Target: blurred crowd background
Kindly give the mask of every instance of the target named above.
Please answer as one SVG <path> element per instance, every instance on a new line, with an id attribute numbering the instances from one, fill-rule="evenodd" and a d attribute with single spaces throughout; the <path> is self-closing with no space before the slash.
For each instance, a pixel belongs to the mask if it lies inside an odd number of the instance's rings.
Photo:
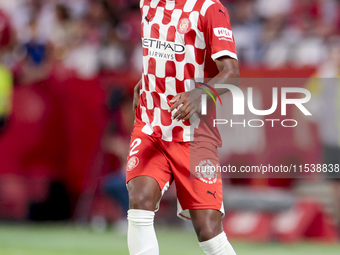
<path id="1" fill-rule="evenodd" d="M 2 46 L 7 45 L 7 49 L 2 50 L 2 62 L 17 73 L 20 77 L 20 81 L 30 82 L 45 78 L 50 75 L 53 69 L 64 69 L 59 75 L 66 76 L 66 71 L 75 71 L 77 75 L 88 78 L 106 70 L 118 72 L 126 69 L 134 75 L 139 75 L 141 67 L 140 23 L 139 2 L 131 0 L 103 1 L 78 0 L 72 1 L 40 0 L 17 0 L 9 1 L 1 0 L 0 4 L 2 12 L 1 16 Z M 238 53 L 241 64 L 253 66 L 263 65 L 274 68 L 290 65 L 298 67 L 309 65 L 318 65 L 327 57 L 327 46 L 332 37 L 340 34 L 340 12 L 339 1 L 333 0 L 305 0 L 301 1 L 283 0 L 274 1 L 262 0 L 243 0 L 239 1 L 225 0 L 221 2 L 228 8 L 234 33 L 237 40 Z M 36 68 L 36 72 L 32 72 L 31 68 Z"/>
<path id="2" fill-rule="evenodd" d="M 131 108 L 133 87 L 141 77 L 142 53 L 140 34 L 140 18 L 139 2 L 135 0 L 0 0 L 0 185 L 0 219 L 11 220 L 48 220 L 73 219 L 81 221 L 92 219 L 96 223 L 117 222 L 124 218 L 128 207 L 124 179 L 125 161 L 129 147 L 129 136 L 133 126 L 133 116 Z M 285 78 L 296 77 L 306 78 L 315 77 L 336 78 L 340 72 L 340 0 L 222 0 L 229 12 L 237 47 L 242 77 L 256 78 L 273 77 Z M 331 186 L 318 182 L 296 188 L 296 181 L 265 181 L 259 180 L 236 181 L 229 184 L 251 187 L 278 187 L 316 198 L 326 205 L 327 211 L 334 216 L 337 210 L 335 206 L 336 194 Z M 312 151 L 313 162 L 322 162 L 322 150 L 324 143 L 315 122 L 306 122 L 314 132 Z M 175 208 L 176 201 L 171 189 L 164 202 L 164 208 Z M 175 211 L 161 210 L 160 217 L 169 221 Z M 255 157 L 249 153 L 234 153 L 238 160 Z"/>

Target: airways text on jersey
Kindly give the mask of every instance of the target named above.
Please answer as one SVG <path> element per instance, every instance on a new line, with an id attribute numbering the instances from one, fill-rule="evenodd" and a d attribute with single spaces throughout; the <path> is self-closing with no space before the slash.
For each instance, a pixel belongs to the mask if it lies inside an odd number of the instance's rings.
<path id="1" fill-rule="evenodd" d="M 148 49 L 148 56 L 156 58 L 160 58 L 173 61 L 175 60 L 175 54 L 184 54 L 186 49 L 185 45 L 178 43 L 164 41 L 156 39 L 148 38 L 143 38 L 142 41 L 142 45 L 144 49 Z"/>

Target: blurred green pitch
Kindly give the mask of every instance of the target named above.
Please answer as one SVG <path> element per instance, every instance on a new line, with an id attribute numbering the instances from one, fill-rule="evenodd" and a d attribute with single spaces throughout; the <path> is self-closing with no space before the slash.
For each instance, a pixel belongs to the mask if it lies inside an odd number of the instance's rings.
<path id="1" fill-rule="evenodd" d="M 104 233 L 96 233 L 84 228 L 80 229 L 72 226 L 63 224 L 57 225 L 48 224 L 12 225 L 0 225 L 0 255 L 110 255 L 128 255 L 126 241 L 126 237 L 112 231 L 108 231 Z M 335 255 L 340 254 L 340 245 L 325 245 L 314 243 L 304 243 L 292 245 L 266 244 L 237 243 L 233 242 L 234 247 L 238 255 L 307 255 Z M 193 255 L 204 254 L 199 247 L 193 232 L 186 230 L 179 229 L 161 228 L 156 227 L 160 248 L 160 255 Z"/>

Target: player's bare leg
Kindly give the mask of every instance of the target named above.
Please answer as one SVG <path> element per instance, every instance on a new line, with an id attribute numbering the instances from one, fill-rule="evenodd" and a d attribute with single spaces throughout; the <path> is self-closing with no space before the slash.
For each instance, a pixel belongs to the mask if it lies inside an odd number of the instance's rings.
<path id="1" fill-rule="evenodd" d="M 206 254 L 211 255 L 237 255 L 229 242 L 224 232 L 222 226 L 222 219 L 220 211 L 207 209 L 202 210 L 190 210 L 191 219 L 199 241 L 200 246 Z"/>
<path id="2" fill-rule="evenodd" d="M 128 219 L 129 223 L 128 230 L 128 246 L 130 255 L 159 255 L 159 250 L 158 243 L 156 237 L 154 227 L 154 218 L 156 206 L 161 197 L 161 190 L 156 180 L 150 177 L 145 176 L 142 176 L 131 179 L 128 183 L 129 201 L 130 208 L 128 212 Z"/>
<path id="3" fill-rule="evenodd" d="M 159 186 L 156 180 L 151 177 L 145 176 L 140 176 L 130 180 L 128 183 L 129 203 L 130 209 L 138 209 L 143 210 L 154 211 L 157 203 L 161 197 L 161 191 Z"/>

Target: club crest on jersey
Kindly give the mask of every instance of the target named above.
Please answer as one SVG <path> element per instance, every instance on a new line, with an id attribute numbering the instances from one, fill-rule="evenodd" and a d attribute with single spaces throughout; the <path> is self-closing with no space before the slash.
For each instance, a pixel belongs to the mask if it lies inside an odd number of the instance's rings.
<path id="1" fill-rule="evenodd" d="M 139 161 L 138 157 L 134 156 L 130 158 L 127 163 L 127 171 L 131 171 L 132 170 L 138 165 Z"/>
<path id="2" fill-rule="evenodd" d="M 213 29 L 214 31 L 215 37 L 216 35 L 219 39 L 220 40 L 224 40 L 233 41 L 233 35 L 232 31 L 226 28 L 220 27 L 219 28 L 215 28 Z"/>
<path id="3" fill-rule="evenodd" d="M 204 160 L 200 162 L 200 164 L 196 167 L 200 169 L 200 171 L 196 172 L 198 176 L 199 179 L 203 182 L 208 184 L 212 184 L 216 183 L 217 179 L 217 174 L 214 170 L 214 164 L 209 160 Z"/>
<path id="4" fill-rule="evenodd" d="M 186 18 L 184 18 L 179 21 L 177 29 L 180 34 L 185 34 L 189 32 L 191 28 L 191 23 L 190 19 Z"/>

